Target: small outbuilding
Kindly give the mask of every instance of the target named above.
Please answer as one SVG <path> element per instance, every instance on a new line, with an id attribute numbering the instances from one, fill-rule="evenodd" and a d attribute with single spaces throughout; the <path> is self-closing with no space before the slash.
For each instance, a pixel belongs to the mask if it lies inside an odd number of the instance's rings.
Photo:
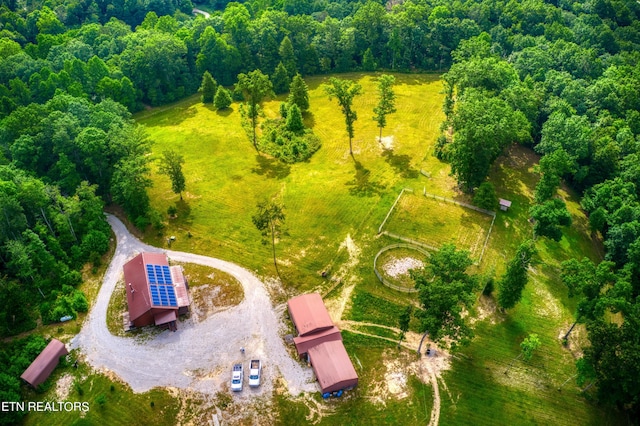
<path id="1" fill-rule="evenodd" d="M 512 203 L 511 201 L 504 199 L 500 198 L 499 201 L 500 210 L 505 211 L 506 211 L 511 207 Z"/>
<path id="2" fill-rule="evenodd" d="M 168 259 L 164 253 L 140 253 L 124 265 L 124 276 L 128 307 L 130 326 L 141 327 L 154 324 L 158 326 L 163 326 L 175 331 L 176 327 L 177 316 L 188 313 L 190 302 L 188 292 L 188 285 L 180 266 L 169 266 Z"/>
<path id="3" fill-rule="evenodd" d="M 45 348 L 28 367 L 20 377 L 31 386 L 35 388 L 47 380 L 58 364 L 60 357 L 68 355 L 68 351 L 63 342 L 53 338 Z"/>

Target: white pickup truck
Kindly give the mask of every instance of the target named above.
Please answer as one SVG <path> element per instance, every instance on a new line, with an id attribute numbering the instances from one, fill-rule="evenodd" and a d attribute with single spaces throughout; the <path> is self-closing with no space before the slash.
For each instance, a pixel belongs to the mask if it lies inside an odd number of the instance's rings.
<path id="1" fill-rule="evenodd" d="M 231 389 L 233 391 L 241 391 L 243 386 L 243 368 L 242 364 L 238 363 L 239 364 L 234 364 L 232 372 Z"/>
<path id="2" fill-rule="evenodd" d="M 260 385 L 261 371 L 261 360 L 251 360 L 250 364 L 249 383 L 249 387 L 257 387 Z"/>

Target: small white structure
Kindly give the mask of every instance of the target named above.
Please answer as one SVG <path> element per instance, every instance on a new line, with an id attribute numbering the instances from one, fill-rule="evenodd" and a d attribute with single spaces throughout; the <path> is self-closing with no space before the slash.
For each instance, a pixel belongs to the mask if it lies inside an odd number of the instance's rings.
<path id="1" fill-rule="evenodd" d="M 511 206 L 512 202 L 508 200 L 500 198 L 499 201 L 500 210 L 505 211 L 507 211 Z"/>

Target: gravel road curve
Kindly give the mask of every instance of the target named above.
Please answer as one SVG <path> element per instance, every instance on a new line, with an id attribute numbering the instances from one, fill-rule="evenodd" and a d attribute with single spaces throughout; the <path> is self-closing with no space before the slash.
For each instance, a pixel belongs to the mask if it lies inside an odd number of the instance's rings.
<path id="1" fill-rule="evenodd" d="M 97 369 L 110 370 L 130 385 L 135 392 L 144 392 L 156 386 L 182 388 L 212 394 L 225 388 L 230 380 L 232 363 L 242 362 L 247 370 L 249 359 L 256 357 L 263 361 L 263 382 L 261 388 L 247 388 L 236 397 L 245 398 L 250 395 L 270 393 L 273 389 L 275 377 L 282 377 L 291 395 L 320 390 L 309 368 L 304 368 L 289 355 L 278 332 L 282 324 L 261 281 L 249 271 L 233 263 L 204 256 L 162 249 L 144 244 L 129 233 L 121 221 L 109 214 L 108 220 L 117 237 L 116 251 L 106 273 L 95 303 L 86 319 L 81 331 L 71 342 L 71 349 L 79 348 L 86 357 L 87 362 Z M 244 288 L 245 298 L 239 305 L 213 315 L 198 324 L 190 320 L 179 322 L 177 332 L 164 331 L 142 342 L 135 339 L 115 336 L 107 330 L 106 315 L 111 294 L 121 276 L 124 263 L 142 251 L 164 252 L 174 261 L 195 263 L 212 267 L 228 273 L 237 278 Z M 240 347 L 246 348 L 245 354 L 241 354 Z"/>

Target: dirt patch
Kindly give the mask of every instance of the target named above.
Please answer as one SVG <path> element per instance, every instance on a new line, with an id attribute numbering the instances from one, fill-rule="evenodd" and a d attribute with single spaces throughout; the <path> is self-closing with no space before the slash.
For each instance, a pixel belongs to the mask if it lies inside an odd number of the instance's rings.
<path id="1" fill-rule="evenodd" d="M 581 358 L 583 355 L 583 348 L 591 343 L 588 340 L 585 324 L 576 324 L 567 339 L 567 344 L 562 346 L 570 352 L 575 359 Z M 558 340 L 562 341 L 565 335 L 573 323 L 566 323 L 558 332 Z"/>
<path id="2" fill-rule="evenodd" d="M 231 307 L 236 306 L 241 303 L 244 298 L 244 293 L 241 284 L 235 278 L 228 274 L 218 270 L 204 266 L 186 263 L 182 265 L 184 269 L 186 277 L 189 283 L 190 295 L 192 301 L 191 308 L 191 317 L 196 323 L 203 321 L 210 316 L 216 313 L 221 312 Z"/>
<path id="3" fill-rule="evenodd" d="M 61 401 L 66 400 L 70 392 L 71 388 L 73 384 L 74 378 L 71 374 L 67 373 L 59 378 L 56 384 L 56 389 L 55 389 L 57 400 Z"/>
<path id="4" fill-rule="evenodd" d="M 339 297 L 335 298 L 325 299 L 324 302 L 327 309 L 334 323 L 338 323 L 341 320 L 343 313 L 348 306 L 351 299 L 351 295 L 355 286 L 355 284 L 343 287 Z"/>
<path id="5" fill-rule="evenodd" d="M 561 310 L 559 305 L 557 301 L 546 288 L 545 286 L 536 280 L 534 280 L 533 283 L 535 287 L 534 291 L 537 297 L 538 302 L 535 311 L 537 315 L 544 317 L 548 317 L 558 319 L 561 317 Z"/>
<path id="6" fill-rule="evenodd" d="M 385 136 L 381 138 L 380 137 L 376 137 L 376 141 L 378 141 L 383 149 L 385 150 L 389 150 L 393 149 L 394 143 L 394 137 L 395 136 L 391 135 L 389 136 Z"/>
<path id="7" fill-rule="evenodd" d="M 372 390 L 369 398 L 373 403 L 384 406 L 389 398 L 401 400 L 410 396 L 410 390 L 407 385 L 409 376 L 413 375 L 420 379 L 423 383 L 432 385 L 434 389 L 434 404 L 432 418 L 439 417 L 440 400 L 437 379 L 442 380 L 442 372 L 450 369 L 450 356 L 448 352 L 438 349 L 433 345 L 434 350 L 430 356 L 421 356 L 418 360 L 409 352 L 398 352 L 394 350 L 386 350 L 382 356 L 385 367 L 384 380 L 372 384 Z"/>
<path id="8" fill-rule="evenodd" d="M 482 321 L 488 319 L 491 324 L 496 324 L 504 319 L 499 313 L 497 309 L 497 304 L 494 298 L 483 295 L 481 295 L 475 307 L 476 313 L 475 317 L 470 318 L 470 323 L 473 324 L 478 321 Z"/>
<path id="9" fill-rule="evenodd" d="M 386 274 L 394 278 L 398 278 L 402 276 L 409 276 L 409 271 L 412 269 L 424 268 L 424 262 L 416 258 L 412 257 L 404 257 L 402 258 L 392 258 L 382 266 L 382 268 Z"/>

